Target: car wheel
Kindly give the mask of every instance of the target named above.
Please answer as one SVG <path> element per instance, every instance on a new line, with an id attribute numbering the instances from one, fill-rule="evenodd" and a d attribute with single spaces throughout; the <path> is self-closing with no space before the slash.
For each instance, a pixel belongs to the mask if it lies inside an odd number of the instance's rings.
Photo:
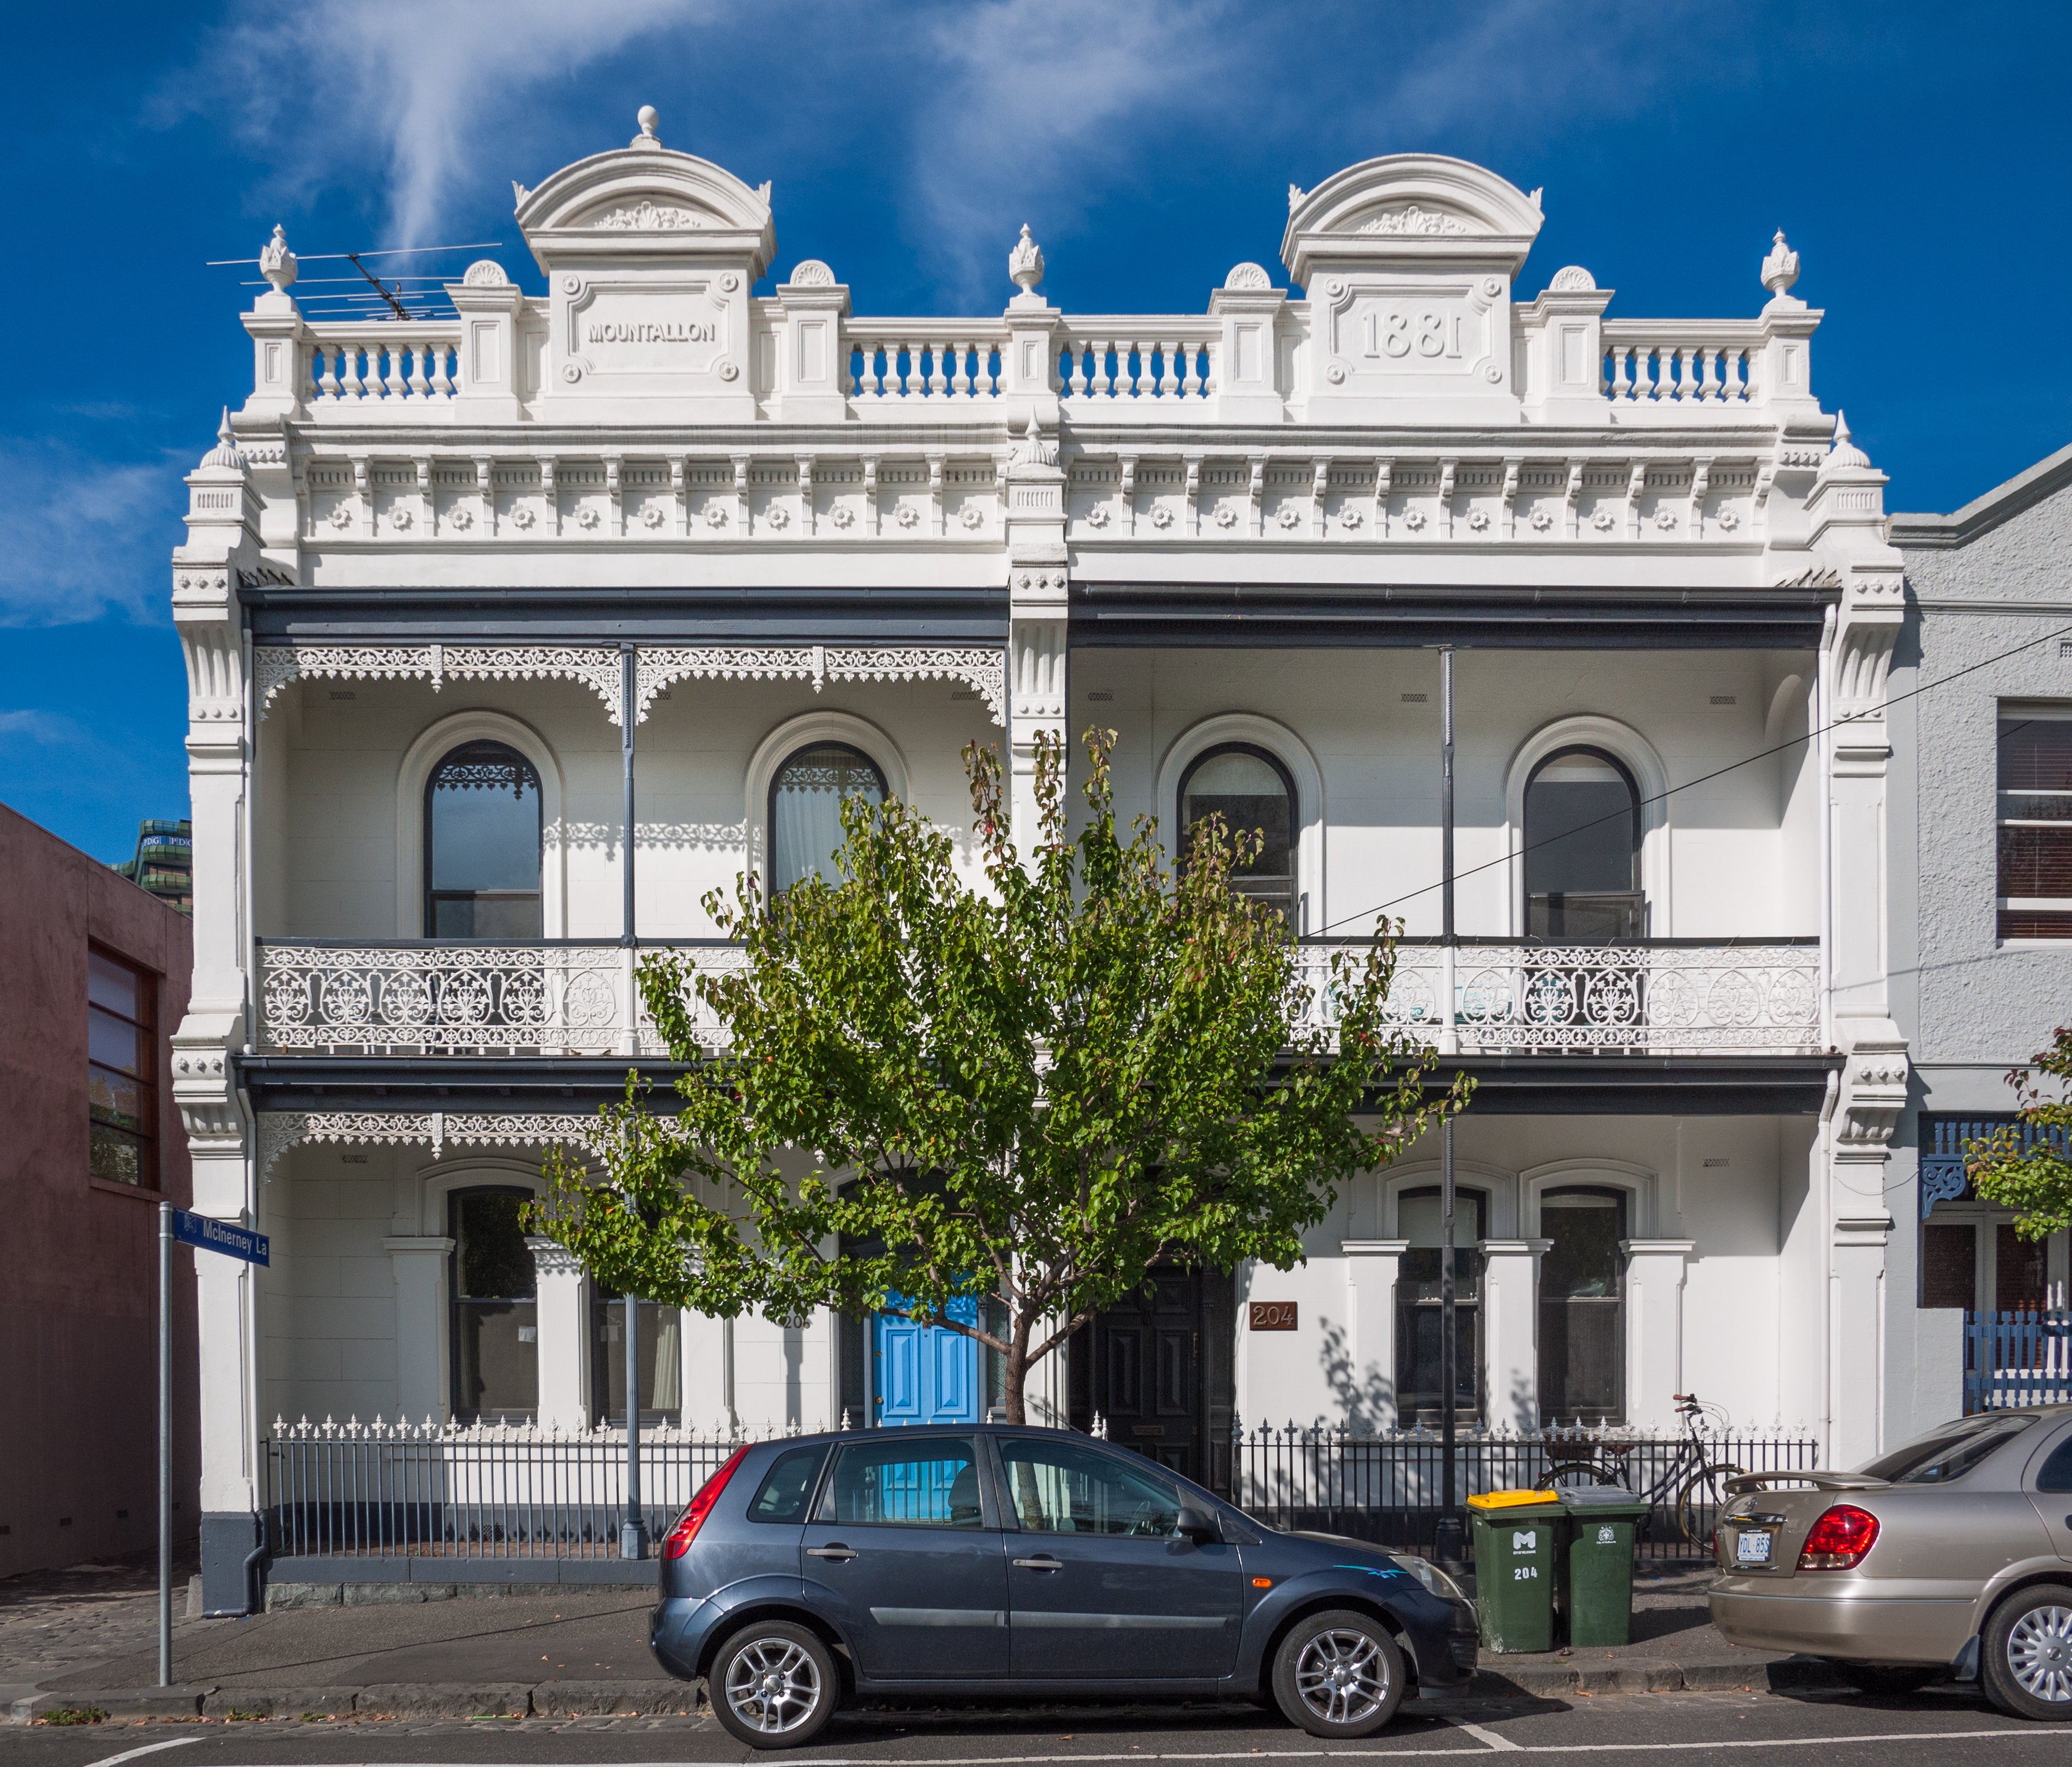
<path id="1" fill-rule="evenodd" d="M 839 1704 L 841 1683 L 833 1657 L 824 1642 L 809 1629 L 787 1621 L 767 1621 L 750 1624 L 726 1640 L 713 1660 L 706 1682 L 714 1716 L 733 1736 L 753 1748 L 774 1749 L 798 1746 L 819 1734 Z"/>
<path id="2" fill-rule="evenodd" d="M 1405 1674 L 1402 1656 L 1393 1638 L 1381 1622 L 1363 1613 L 1334 1609 L 1309 1617 L 1297 1624 L 1282 1641 L 1274 1659 L 1272 1680 L 1276 1702 L 1285 1717 L 1309 1734 L 1321 1737 L 1359 1738 L 1374 1734 L 1390 1722 L 1403 1697 Z"/>
<path id="3" fill-rule="evenodd" d="M 2005 1711 L 2033 1719 L 2072 1721 L 2072 1587 L 2044 1584 L 2021 1590 L 1994 1610 L 1982 1638 L 1981 1671 L 1988 1695 Z"/>
<path id="4" fill-rule="evenodd" d="M 1922 1690 L 1947 1672 L 1942 1667 L 1884 1664 L 1845 1661 L 1832 1661 L 1830 1666 L 1841 1679 L 1858 1691 L 1872 1695 L 1890 1697 L 1910 1695 Z"/>

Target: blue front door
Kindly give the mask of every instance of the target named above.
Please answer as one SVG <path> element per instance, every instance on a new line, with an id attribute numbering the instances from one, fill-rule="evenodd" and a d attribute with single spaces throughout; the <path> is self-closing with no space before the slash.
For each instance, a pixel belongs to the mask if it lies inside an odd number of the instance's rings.
<path id="1" fill-rule="evenodd" d="M 980 1345 L 973 1338 L 942 1327 L 923 1325 L 898 1315 L 878 1314 L 875 1319 L 874 1373 L 878 1423 L 886 1426 L 976 1422 L 982 1416 Z M 964 1298 L 951 1303 L 950 1317 L 962 1323 L 976 1323 L 976 1301 Z"/>

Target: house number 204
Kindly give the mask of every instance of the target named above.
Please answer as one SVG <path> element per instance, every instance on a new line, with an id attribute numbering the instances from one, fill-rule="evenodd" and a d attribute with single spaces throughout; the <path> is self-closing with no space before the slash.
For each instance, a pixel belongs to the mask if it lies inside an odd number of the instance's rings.
<path id="1" fill-rule="evenodd" d="M 1411 357 L 1457 360 L 1462 356 L 1462 315 L 1432 310 L 1394 310 L 1367 312 L 1363 317 L 1366 355 L 1401 359 Z"/>
<path id="2" fill-rule="evenodd" d="M 1514 1568 L 1514 1580 L 1536 1580 L 1538 1575 L 1536 1565 L 1525 1565 Z"/>

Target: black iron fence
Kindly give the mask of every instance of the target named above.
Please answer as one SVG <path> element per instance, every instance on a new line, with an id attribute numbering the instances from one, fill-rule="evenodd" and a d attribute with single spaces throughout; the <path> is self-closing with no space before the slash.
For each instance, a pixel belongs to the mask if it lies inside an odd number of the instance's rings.
<path id="1" fill-rule="evenodd" d="M 615 1558 L 625 1504 L 626 1439 L 620 1430 L 567 1432 L 525 1425 L 386 1425 L 378 1423 L 281 1428 L 264 1444 L 269 1548 L 276 1557 Z M 641 1446 L 642 1511 L 652 1538 L 665 1533 L 697 1488 L 741 1444 L 741 1437 L 702 1436 L 664 1426 L 643 1428 Z"/>
<path id="2" fill-rule="evenodd" d="M 1809 1436 L 1725 1433 L 1652 1434 L 1609 1428 L 1549 1430 L 1526 1433 L 1462 1432 L 1454 1449 L 1456 1500 L 1498 1490 L 1589 1486 L 1622 1487 L 1648 1501 L 1649 1514 L 1638 1528 L 1638 1552 L 1657 1562 L 1705 1557 L 1729 1472 L 1810 1470 L 1819 1463 L 1819 1444 Z M 1444 1494 L 1444 1448 L 1438 1433 L 1420 1430 L 1375 1435 L 1336 1428 L 1290 1426 L 1243 1432 L 1235 1441 L 1233 1501 L 1275 1528 L 1332 1532 L 1403 1551 L 1429 1551 Z"/>
<path id="3" fill-rule="evenodd" d="M 263 1444 L 269 1547 L 275 1558 L 615 1558 L 624 1506 L 625 1442 L 621 1431 L 563 1432 L 528 1425 L 397 1425 L 354 1424 L 281 1428 Z M 1568 1485 L 1619 1486 L 1647 1498 L 1651 1512 L 1639 1534 L 1642 1556 L 1658 1561 L 1703 1555 L 1729 1471 L 1806 1471 L 1818 1463 L 1818 1444 L 1809 1437 L 1740 1434 L 1652 1435 L 1609 1428 L 1515 1434 L 1463 1433 L 1455 1449 L 1457 1496 Z M 1326 1426 L 1245 1431 L 1232 1441 L 1232 1500 L 1270 1527 L 1331 1532 L 1410 1551 L 1430 1548 L 1443 1494 L 1442 1443 L 1437 1433 L 1420 1430 L 1375 1435 Z M 741 1436 L 697 1434 L 666 1425 L 642 1432 L 642 1505 L 651 1535 L 659 1539 L 700 1485 L 742 1443 Z"/>

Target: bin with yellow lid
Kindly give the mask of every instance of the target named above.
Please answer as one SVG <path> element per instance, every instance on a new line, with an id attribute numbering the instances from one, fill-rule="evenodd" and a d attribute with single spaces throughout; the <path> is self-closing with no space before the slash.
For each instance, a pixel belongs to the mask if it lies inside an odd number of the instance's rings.
<path id="1" fill-rule="evenodd" d="M 1554 1590 L 1560 1525 L 1564 1514 L 1556 1490 L 1498 1491 L 1469 1498 L 1481 1644 L 1497 1653 L 1539 1653 L 1554 1649 Z"/>

